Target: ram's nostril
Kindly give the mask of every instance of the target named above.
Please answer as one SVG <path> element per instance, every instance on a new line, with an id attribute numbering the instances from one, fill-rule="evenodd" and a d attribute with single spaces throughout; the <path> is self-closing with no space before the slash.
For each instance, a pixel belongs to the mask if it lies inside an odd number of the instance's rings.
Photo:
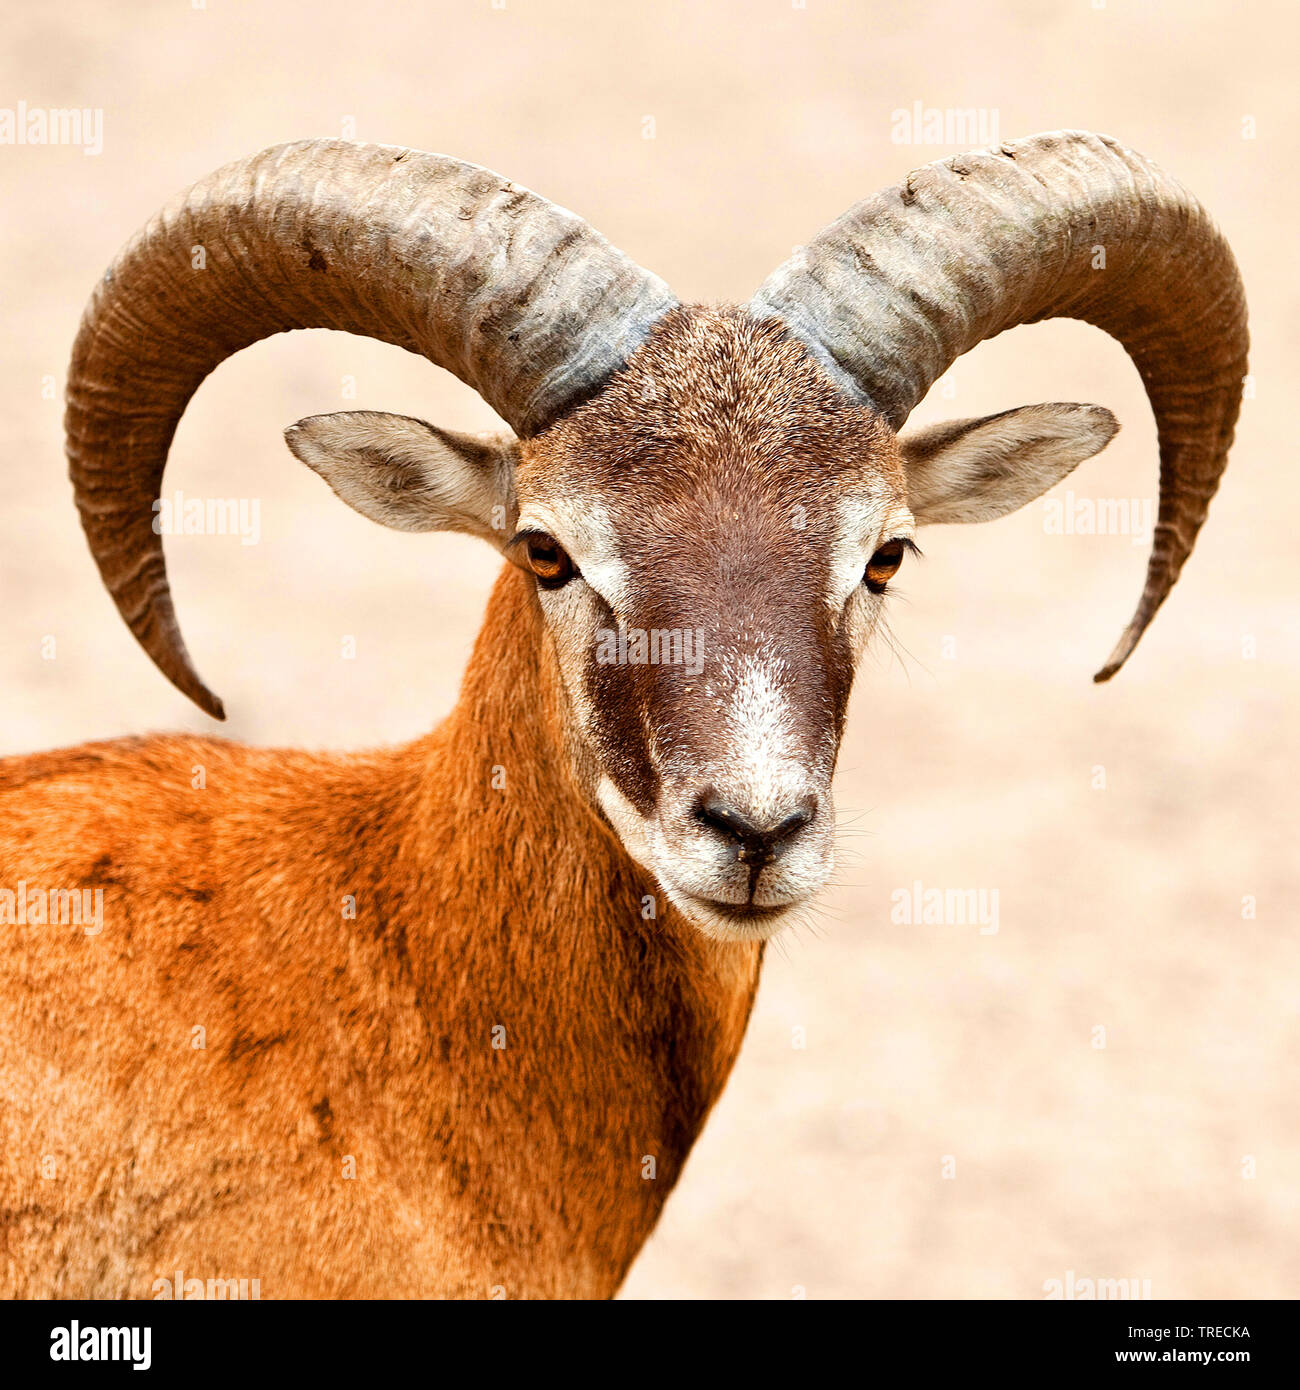
<path id="1" fill-rule="evenodd" d="M 765 817 L 761 820 L 720 797 L 710 787 L 696 800 L 694 815 L 696 820 L 739 847 L 738 858 L 740 862 L 753 865 L 770 864 L 778 847 L 798 833 L 814 819 L 817 807 L 816 798 L 810 795 L 794 810 L 778 817 Z"/>
<path id="2" fill-rule="evenodd" d="M 754 825 L 736 808 L 715 795 L 705 792 L 696 803 L 695 818 L 703 824 L 725 837 L 739 843 L 760 833 L 759 829 Z"/>
<path id="3" fill-rule="evenodd" d="M 787 816 L 775 829 L 772 833 L 774 843 L 779 843 L 792 836 L 811 822 L 815 813 L 815 803 L 812 807 L 804 806 Z"/>

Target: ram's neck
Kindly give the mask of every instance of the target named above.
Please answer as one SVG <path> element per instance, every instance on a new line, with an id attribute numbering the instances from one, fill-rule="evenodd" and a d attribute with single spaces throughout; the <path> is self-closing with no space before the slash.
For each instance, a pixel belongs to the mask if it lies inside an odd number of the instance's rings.
<path id="1" fill-rule="evenodd" d="M 573 765 L 565 693 L 531 580 L 507 565 L 494 587 L 455 710 L 432 734 L 415 746 L 418 780 L 406 851 L 445 892 L 475 905 L 473 936 L 482 943 L 498 925 L 503 943 L 527 937 L 539 953 L 553 944 L 567 962 L 582 956 L 620 963 L 634 995 L 653 994 L 667 974 L 691 983 L 712 1004 L 714 982 L 752 977 L 761 953 L 756 944 L 720 943 L 705 938 L 670 906 L 652 876 L 637 866 L 579 788 Z M 546 972 L 550 983 L 572 977 L 572 971 Z"/>
<path id="2" fill-rule="evenodd" d="M 466 1156 L 482 1171 L 485 1144 L 509 1180 L 478 1195 L 483 1220 L 536 1227 L 538 1193 L 565 1192 L 564 1212 L 538 1240 L 563 1244 L 581 1226 L 586 1253 L 578 1283 L 589 1292 L 611 1291 L 645 1238 L 739 1050 L 757 984 L 761 948 L 708 941 L 667 905 L 653 880 L 636 866 L 578 791 L 567 754 L 562 686 L 534 593 L 526 578 L 508 566 L 495 587 L 456 710 L 434 734 L 417 745 L 420 779 L 401 857 L 420 882 L 420 898 L 431 901 L 430 931 L 406 936 L 417 987 L 441 1021 L 440 1053 L 453 1065 L 461 1097 L 481 1087 L 504 1122 L 495 1134 L 474 1134 Z"/>

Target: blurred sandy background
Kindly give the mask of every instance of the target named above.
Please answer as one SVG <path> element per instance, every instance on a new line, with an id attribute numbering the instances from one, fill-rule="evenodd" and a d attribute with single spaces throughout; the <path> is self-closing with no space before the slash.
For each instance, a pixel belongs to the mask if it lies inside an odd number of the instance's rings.
<path id="1" fill-rule="evenodd" d="M 1254 383 L 1224 486 L 1182 582 L 1123 676 L 1107 688 L 1089 682 L 1137 600 L 1147 550 L 1129 537 L 1049 535 L 1041 503 L 993 526 L 929 531 L 893 612 L 899 658 L 882 645 L 862 669 L 838 784 L 849 852 L 819 929 L 773 948 L 747 1043 L 729 1087 L 625 1292 L 627 1296 L 1040 1297 L 1051 1278 L 1149 1279 L 1154 1296 L 1300 1295 L 1300 973 L 1294 713 L 1300 689 L 1294 388 L 1297 373 L 1295 17 L 1280 6 L 1145 0 L 1005 0 L 913 6 L 828 0 L 388 3 L 47 3 L 6 3 L 0 105 L 103 108 L 103 150 L 0 146 L 4 546 L 0 546 L 0 753 L 156 729 L 211 728 L 148 664 L 100 589 L 69 500 L 60 430 L 65 363 L 85 297 L 120 243 L 172 193 L 226 160 L 290 138 L 342 134 L 450 153 L 491 167 L 578 211 L 688 299 L 744 299 L 787 252 L 854 201 L 956 147 L 894 144 L 890 113 L 913 106 L 995 109 L 1002 138 L 1071 125 L 1114 134 L 1174 170 L 1215 212 L 1237 251 L 1253 303 Z M 411 412 L 463 430 L 494 423 L 471 391 L 396 348 L 318 332 L 261 344 L 219 369 L 182 421 L 166 486 L 194 495 L 261 499 L 261 540 L 173 538 L 169 562 L 191 652 L 232 713 L 232 738 L 346 747 L 413 738 L 450 708 L 497 562 L 478 541 L 387 533 L 348 511 L 286 453 L 278 431 L 303 414 L 355 407 Z M 1137 375 L 1115 343 L 1077 324 L 1017 330 L 960 361 L 914 422 L 1058 399 L 1104 402 L 1125 422 L 1116 444 L 1057 491 L 1091 499 L 1154 496 L 1155 434 Z M 891 892 L 914 883 L 999 892 L 999 931 L 891 923 Z"/>

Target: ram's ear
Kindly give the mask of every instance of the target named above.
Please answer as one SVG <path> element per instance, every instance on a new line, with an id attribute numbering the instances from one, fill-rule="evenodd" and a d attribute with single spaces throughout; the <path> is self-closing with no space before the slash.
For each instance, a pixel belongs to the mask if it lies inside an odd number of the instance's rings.
<path id="1" fill-rule="evenodd" d="M 1086 459 L 1100 452 L 1118 431 L 1119 424 L 1109 410 L 1097 405 L 1053 403 L 1027 406 L 987 417 L 943 422 L 900 437 L 899 443 L 906 476 L 909 507 L 919 524 L 989 521 L 1008 514 L 1043 494 Z"/>
<path id="2" fill-rule="evenodd" d="M 478 535 L 500 548 L 510 536 L 518 442 L 512 434 L 482 438 L 444 430 L 414 418 L 369 411 L 351 411 L 305 418 L 285 430 L 285 439 L 292 453 L 322 478 L 351 508 L 383 525 L 403 531 L 452 530 Z"/>

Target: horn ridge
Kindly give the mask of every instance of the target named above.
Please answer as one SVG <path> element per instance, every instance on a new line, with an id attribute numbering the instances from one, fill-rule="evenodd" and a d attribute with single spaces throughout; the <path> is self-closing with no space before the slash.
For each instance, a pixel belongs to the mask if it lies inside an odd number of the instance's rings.
<path id="1" fill-rule="evenodd" d="M 69 372 L 65 423 L 70 474 L 84 529 L 106 586 L 139 642 L 174 684 L 217 718 L 221 705 L 198 678 L 179 634 L 153 512 L 175 427 L 197 386 L 228 356 L 270 335 L 298 328 L 333 328 L 375 338 L 423 355 L 473 387 L 523 437 L 535 434 L 595 391 L 641 343 L 654 322 L 677 302 L 662 281 L 635 265 L 576 215 L 477 165 L 400 147 L 308 139 L 275 147 L 224 166 L 173 199 L 123 249 L 97 287 L 83 317 Z"/>
<path id="2" fill-rule="evenodd" d="M 955 358 L 1010 327 L 1057 317 L 1075 317 L 1101 328 L 1122 343 L 1141 374 L 1157 423 L 1160 452 L 1160 504 L 1145 586 L 1133 619 L 1097 680 L 1108 679 L 1124 662 L 1182 571 L 1226 464 L 1246 373 L 1248 341 L 1244 290 L 1231 249 L 1201 204 L 1158 166 L 1108 136 L 1061 130 L 961 155 L 916 169 L 902 183 L 852 207 L 768 277 L 749 305 L 751 313 L 782 320 L 851 395 L 879 411 L 896 431 Z"/>

